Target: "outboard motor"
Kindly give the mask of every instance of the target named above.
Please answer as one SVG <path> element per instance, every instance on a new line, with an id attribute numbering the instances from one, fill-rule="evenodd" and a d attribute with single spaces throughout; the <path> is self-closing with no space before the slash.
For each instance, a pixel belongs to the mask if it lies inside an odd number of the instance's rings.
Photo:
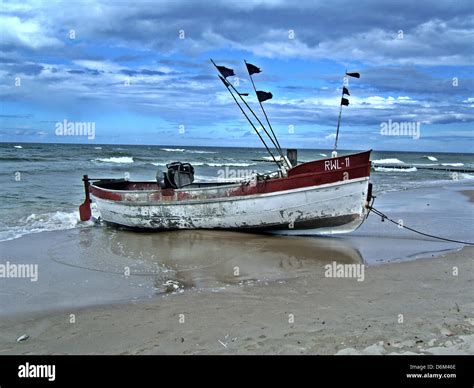
<path id="1" fill-rule="evenodd" d="M 190 163 L 174 162 L 166 165 L 168 171 L 163 173 L 162 177 L 159 170 L 157 174 L 157 180 L 159 184 L 162 189 L 171 188 L 178 189 L 188 185 L 192 184 L 194 180 L 194 167 Z"/>

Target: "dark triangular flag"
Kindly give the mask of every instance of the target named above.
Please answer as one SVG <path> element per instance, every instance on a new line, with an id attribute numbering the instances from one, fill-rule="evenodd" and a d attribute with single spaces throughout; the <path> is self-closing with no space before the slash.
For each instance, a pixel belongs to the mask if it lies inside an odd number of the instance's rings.
<path id="1" fill-rule="evenodd" d="M 272 93 L 263 91 L 256 91 L 258 99 L 261 102 L 263 102 L 272 98 L 273 97 Z"/>
<path id="2" fill-rule="evenodd" d="M 223 77 L 226 78 L 230 76 L 235 76 L 233 69 L 230 69 L 224 66 L 218 66 L 216 65 L 217 68 Z"/>
<path id="3" fill-rule="evenodd" d="M 351 77 L 360 78 L 360 73 L 355 72 L 351 73 L 347 73 L 346 71 L 346 75 L 347 75 Z"/>
<path id="4" fill-rule="evenodd" d="M 343 95 L 347 95 L 350 96 L 349 90 L 345 87 L 343 87 Z"/>
<path id="5" fill-rule="evenodd" d="M 341 101 L 341 105 L 343 105 L 348 106 L 349 104 L 349 100 L 345 98 L 342 98 Z"/>
<path id="6" fill-rule="evenodd" d="M 261 69 L 256 66 L 253 65 L 249 63 L 246 63 L 247 69 L 249 73 L 249 75 L 255 74 L 256 73 L 260 73 L 261 71 Z"/>

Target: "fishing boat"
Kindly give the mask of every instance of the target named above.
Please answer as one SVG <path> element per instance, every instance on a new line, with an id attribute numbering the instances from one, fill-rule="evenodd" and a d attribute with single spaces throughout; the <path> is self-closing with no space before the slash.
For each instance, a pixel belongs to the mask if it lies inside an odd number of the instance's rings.
<path id="1" fill-rule="evenodd" d="M 351 232 L 359 227 L 367 216 L 367 203 L 371 197 L 370 171 L 371 167 L 369 151 L 338 156 L 336 151 L 342 108 L 346 104 L 344 94 L 348 94 L 347 87 L 343 89 L 335 146 L 331 157 L 298 164 L 296 158 L 284 155 L 261 103 L 271 97 L 271 93 L 257 91 L 251 75 L 261 71 L 256 66 L 246 63 L 255 92 L 267 122 L 267 129 L 243 98 L 246 94 L 238 92 L 226 78 L 234 75 L 233 70 L 213 63 L 220 74 L 220 78 L 251 125 L 259 136 L 277 167 L 274 173 L 256 174 L 244 180 L 232 182 L 194 182 L 194 168 L 190 163 L 175 162 L 167 165 L 167 171 L 159 172 L 155 181 L 138 182 L 121 179 L 91 179 L 85 174 L 83 178 L 86 198 L 80 209 L 81 220 L 91 219 L 90 202 L 95 202 L 101 218 L 106 222 L 132 228 L 151 230 L 208 229 L 258 231 L 289 231 L 297 234 L 309 231 L 314 234 L 331 234 Z M 274 146 L 273 153 L 251 119 L 248 112 L 252 114 Z M 238 97 L 244 105 L 239 104 Z"/>

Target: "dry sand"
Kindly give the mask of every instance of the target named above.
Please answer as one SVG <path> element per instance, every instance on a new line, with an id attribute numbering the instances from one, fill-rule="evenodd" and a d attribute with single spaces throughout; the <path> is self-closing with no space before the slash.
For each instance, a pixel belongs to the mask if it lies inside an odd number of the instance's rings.
<path id="1" fill-rule="evenodd" d="M 314 268 L 300 277 L 248 286 L 235 286 L 220 292 L 180 292 L 133 303 L 71 309 L 47 313 L 34 313 L 5 317 L 0 320 L 0 354 L 401 354 L 474 354 L 474 248 L 469 247 L 439 257 L 367 267 L 364 280 L 328 278 L 324 277 L 324 267 Z M 15 342 L 24 333 L 30 338 L 22 342 Z M 299 265 L 297 259 L 287 265 Z M 71 324 L 71 314 L 75 315 L 75 322 Z"/>

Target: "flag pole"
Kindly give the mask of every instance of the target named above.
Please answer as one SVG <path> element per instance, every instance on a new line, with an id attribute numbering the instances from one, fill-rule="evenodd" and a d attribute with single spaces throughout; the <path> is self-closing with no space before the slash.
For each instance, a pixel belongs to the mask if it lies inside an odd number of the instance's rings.
<path id="1" fill-rule="evenodd" d="M 344 96 L 346 93 L 349 97 L 350 95 L 348 90 L 346 87 L 343 81 L 343 84 L 341 96 L 340 108 L 338 121 L 336 135 L 333 153 L 332 154 L 333 158 L 337 156 L 337 148 L 338 138 L 340 127 L 342 115 L 342 109 L 343 105 L 348 106 L 349 104 L 349 100 L 344 101 Z M 360 78 L 360 73 L 356 72 L 354 72 L 348 73 L 346 68 L 345 75 L 348 76 L 356 78 Z"/>
<path id="2" fill-rule="evenodd" d="M 342 99 L 344 95 L 344 89 L 342 89 L 341 100 L 339 115 L 338 120 L 336 135 L 334 147 L 333 153 L 336 153 L 337 151 L 337 147 L 339 131 L 341 122 L 342 114 Z"/>
<path id="3" fill-rule="evenodd" d="M 233 89 L 240 98 L 241 100 L 253 115 L 265 133 L 271 141 L 276 149 L 279 151 L 280 156 L 284 159 L 282 154 L 272 137 L 271 137 L 263 124 L 255 113 L 244 99 L 242 96 L 242 94 L 238 92 L 231 82 L 226 81 L 229 86 Z M 210 59 L 213 64 L 219 72 L 220 74 L 220 72 L 217 66 L 212 59 Z M 240 104 L 239 107 L 240 109 Z M 242 108 L 241 109 L 243 112 Z"/>
<path id="4" fill-rule="evenodd" d="M 272 134 L 278 146 L 280 155 L 283 156 L 282 153 L 281 147 L 277 138 L 270 123 L 267 115 L 262 103 L 258 97 L 257 91 L 254 83 L 253 78 L 248 69 L 246 60 L 243 61 L 245 62 L 248 72 L 249 72 L 249 76 L 251 80 L 252 85 L 263 113 L 264 113 L 264 115 L 268 124 Z"/>
<path id="5" fill-rule="evenodd" d="M 229 88 L 230 83 L 223 77 L 219 75 L 219 77 L 226 87 L 229 92 L 233 98 L 235 102 L 240 109 L 242 113 L 246 118 L 259 137 L 261 141 L 265 147 L 267 151 L 271 156 L 278 167 L 279 169 L 280 167 L 275 157 L 265 142 L 263 138 L 260 134 L 257 129 L 252 122 L 241 106 L 232 92 Z"/>

